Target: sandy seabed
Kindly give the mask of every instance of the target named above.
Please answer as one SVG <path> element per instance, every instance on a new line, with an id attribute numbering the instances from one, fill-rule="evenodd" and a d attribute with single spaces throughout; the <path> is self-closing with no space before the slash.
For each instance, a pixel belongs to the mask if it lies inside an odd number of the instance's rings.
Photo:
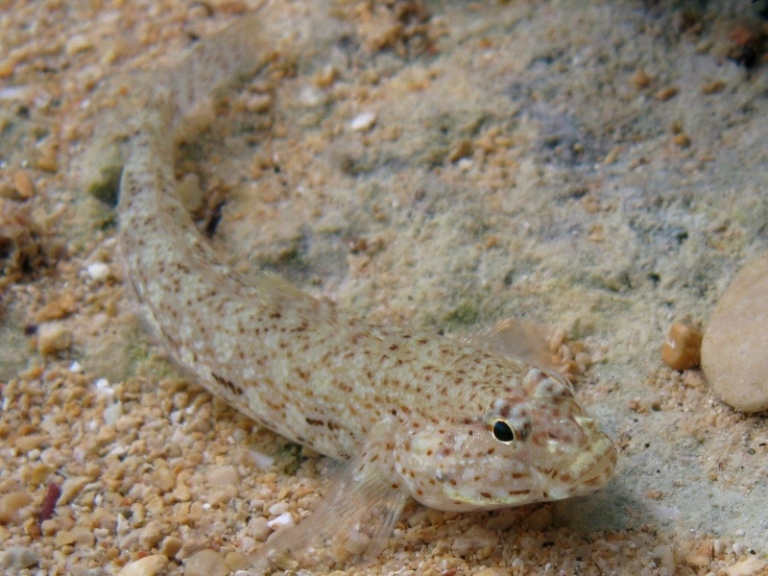
<path id="1" fill-rule="evenodd" d="M 115 159 L 93 142 L 124 129 L 120 121 L 136 113 L 122 87 L 253 9 L 262 7 L 265 27 L 299 21 L 306 31 L 289 57 L 276 53 L 274 65 L 226 93 L 179 148 L 179 172 L 202 222 L 217 231 L 212 241 L 243 271 L 263 266 L 375 324 L 404 324 L 463 334 L 482 330 L 507 317 L 520 317 L 558 328 L 567 338 L 552 349 L 576 374 L 579 395 L 621 448 L 617 478 L 593 497 L 492 513 L 456 515 L 409 506 L 382 556 L 373 564 L 347 569 L 349 574 L 702 574 L 735 576 L 768 573 L 768 426 L 764 417 L 740 415 L 716 399 L 699 370 L 674 372 L 660 362 L 660 349 L 672 321 L 704 326 L 726 284 L 750 257 L 768 249 L 768 65 L 764 53 L 768 35 L 759 2 L 487 2 L 248 2 L 124 2 L 0 1 L 0 314 L 0 562 L 7 574 L 112 574 L 145 557 L 142 574 L 228 574 L 271 532 L 266 522 L 288 510 L 298 518 L 316 505 L 330 463 L 264 430 L 216 400 L 175 369 L 142 326 L 122 275 L 115 238 L 114 186 L 98 173 Z"/>

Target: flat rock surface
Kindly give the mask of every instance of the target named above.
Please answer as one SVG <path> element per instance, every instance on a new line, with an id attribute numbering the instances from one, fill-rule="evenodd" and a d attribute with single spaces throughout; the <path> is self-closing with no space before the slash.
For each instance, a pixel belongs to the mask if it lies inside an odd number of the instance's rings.
<path id="1" fill-rule="evenodd" d="M 706 335 L 702 344 L 702 367 L 716 394 L 727 403 L 738 410 L 750 413 L 768 410 L 768 319 L 768 253 L 764 253 L 746 264 L 721 297 L 707 326 Z"/>
<path id="2" fill-rule="evenodd" d="M 403 324 L 470 335 L 513 315 L 561 329 L 556 354 L 573 363 L 578 393 L 621 447 L 618 476 L 606 489 L 589 498 L 488 514 L 453 515 L 409 507 L 380 559 L 349 574 L 416 571 L 425 574 L 629 573 L 633 574 L 758 573 L 766 558 L 768 425 L 765 418 L 736 412 L 717 398 L 699 370 L 672 371 L 661 362 L 660 349 L 673 321 L 704 327 L 721 295 L 744 263 L 768 249 L 768 98 L 765 28 L 760 2 L 698 3 L 574 0 L 559 2 L 277 2 L 263 10 L 266 25 L 299 19 L 307 30 L 295 53 L 225 94 L 178 148 L 178 172 L 204 199 L 196 217 L 213 233 L 213 243 L 244 271 L 264 266 L 374 323 Z M 184 574 L 184 560 L 209 549 L 233 569 L 270 533 L 268 521 L 313 507 L 328 475 L 328 461 L 304 452 L 225 407 L 177 371 L 137 320 L 116 247 L 113 209 L 99 199 L 115 198 L 108 177 L 135 104 L 123 87 L 259 4 L 256 0 L 130 2 L 22 1 L 0 4 L 0 314 L 0 499 L 5 495 L 0 533 L 0 566 L 7 571 L 112 574 L 145 557 L 165 556 L 164 574 Z M 50 484 L 65 484 L 67 502 L 44 507 Z"/>

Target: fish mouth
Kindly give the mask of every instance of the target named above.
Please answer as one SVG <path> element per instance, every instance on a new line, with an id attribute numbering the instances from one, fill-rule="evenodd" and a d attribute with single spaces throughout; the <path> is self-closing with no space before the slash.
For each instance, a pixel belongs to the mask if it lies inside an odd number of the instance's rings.
<path id="1" fill-rule="evenodd" d="M 618 456 L 617 450 L 613 442 L 605 433 L 598 431 L 593 441 L 591 450 L 578 459 L 577 462 L 583 459 L 589 462 L 587 465 L 582 464 L 583 470 L 575 479 L 575 484 L 583 488 L 580 493 L 585 494 L 597 490 L 606 484 L 613 475 Z"/>
<path id="2" fill-rule="evenodd" d="M 586 437 L 581 449 L 576 450 L 572 457 L 548 469 L 537 469 L 539 486 L 543 486 L 546 500 L 559 500 L 577 496 L 583 496 L 594 492 L 603 487 L 613 475 L 618 453 L 612 440 L 604 433 L 596 428 L 594 422 L 589 419 L 584 420 L 589 422 L 585 427 Z"/>

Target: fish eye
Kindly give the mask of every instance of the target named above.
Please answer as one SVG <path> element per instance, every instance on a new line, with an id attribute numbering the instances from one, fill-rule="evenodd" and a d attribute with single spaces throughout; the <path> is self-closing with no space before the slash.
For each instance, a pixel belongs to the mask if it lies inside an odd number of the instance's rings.
<path id="1" fill-rule="evenodd" d="M 509 443 L 515 440 L 515 434 L 509 424 L 503 420 L 496 420 L 492 426 L 492 431 L 494 438 L 503 443 Z"/>

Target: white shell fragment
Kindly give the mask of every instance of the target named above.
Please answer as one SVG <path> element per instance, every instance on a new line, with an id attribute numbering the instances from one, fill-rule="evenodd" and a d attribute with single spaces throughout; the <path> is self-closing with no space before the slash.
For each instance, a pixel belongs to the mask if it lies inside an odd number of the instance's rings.
<path id="1" fill-rule="evenodd" d="M 377 119 L 375 113 L 368 111 L 359 114 L 353 118 L 350 124 L 350 128 L 354 131 L 359 132 L 364 132 L 370 130 L 375 124 Z"/>

